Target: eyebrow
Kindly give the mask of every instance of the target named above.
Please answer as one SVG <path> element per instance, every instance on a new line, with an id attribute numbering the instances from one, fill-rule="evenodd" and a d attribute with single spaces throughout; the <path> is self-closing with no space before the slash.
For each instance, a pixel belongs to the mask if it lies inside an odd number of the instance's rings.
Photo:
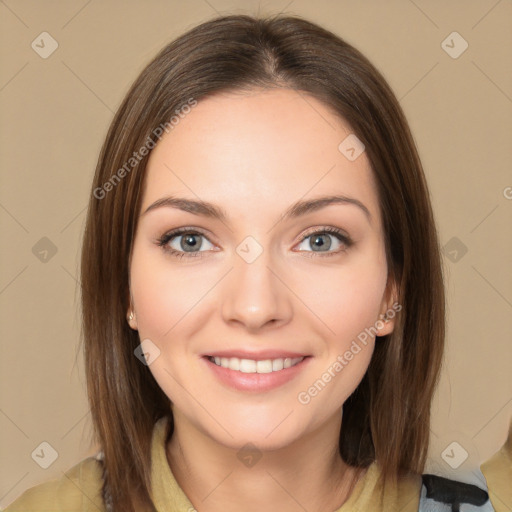
<path id="1" fill-rule="evenodd" d="M 170 196 L 161 198 L 150 205 L 142 214 L 142 216 L 153 210 L 163 207 L 174 208 L 197 215 L 215 219 L 227 224 L 228 222 L 228 217 L 225 211 L 220 207 L 205 201 Z M 372 222 L 372 217 L 368 208 L 358 199 L 343 195 L 328 195 L 309 200 L 302 200 L 295 203 L 288 208 L 282 216 L 281 220 L 286 220 L 300 217 L 317 211 L 333 204 L 348 205 L 353 205 L 359 208 L 365 215 L 370 223 Z"/>

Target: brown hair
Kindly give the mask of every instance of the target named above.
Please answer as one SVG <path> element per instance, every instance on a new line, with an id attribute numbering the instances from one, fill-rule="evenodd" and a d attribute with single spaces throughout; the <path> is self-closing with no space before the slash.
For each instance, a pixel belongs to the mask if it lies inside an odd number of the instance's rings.
<path id="1" fill-rule="evenodd" d="M 328 106 L 351 126 L 354 133 L 364 144 L 377 183 L 385 240 L 389 276 L 396 284 L 401 309 L 392 334 L 379 338 L 367 373 L 353 394 L 344 403 L 339 445 L 340 454 L 347 463 L 362 468 L 377 459 L 384 478 L 393 480 L 405 472 L 423 472 L 429 443 L 430 407 L 441 366 L 445 331 L 445 298 L 438 240 L 425 177 L 408 124 L 394 94 L 380 73 L 359 51 L 329 31 L 296 16 L 251 17 L 245 14 L 219 17 L 195 27 L 166 46 L 141 73 L 132 86 L 115 115 L 102 148 L 94 178 L 83 241 L 81 269 L 84 350 L 89 400 L 95 435 L 104 453 L 104 496 L 109 495 L 115 510 L 132 511 L 136 500 L 151 510 L 150 487 L 150 452 L 152 429 L 158 418 L 171 415 L 170 402 L 147 368 L 133 354 L 140 341 L 138 333 L 130 328 L 125 318 L 129 307 L 129 259 L 137 223 L 148 155 L 126 165 L 139 149 L 154 139 L 155 130 L 173 117 L 191 98 L 197 101 L 214 93 L 282 87 L 309 94 Z"/>

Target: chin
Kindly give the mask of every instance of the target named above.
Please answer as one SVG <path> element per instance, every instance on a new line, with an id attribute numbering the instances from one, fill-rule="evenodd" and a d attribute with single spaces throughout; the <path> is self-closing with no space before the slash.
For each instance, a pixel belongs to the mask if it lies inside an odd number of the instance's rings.
<path id="1" fill-rule="evenodd" d="M 291 422 L 287 429 L 284 424 L 287 420 L 280 425 L 284 418 L 279 418 L 274 421 L 266 423 L 260 423 L 258 426 L 254 425 L 243 425 L 231 426 L 227 424 L 224 425 L 228 433 L 222 429 L 215 429 L 215 432 L 208 431 L 208 435 L 213 439 L 224 446 L 237 451 L 249 444 L 262 451 L 270 451 L 284 448 L 292 444 L 305 434 L 302 430 L 298 431 L 292 427 L 298 422 Z"/>

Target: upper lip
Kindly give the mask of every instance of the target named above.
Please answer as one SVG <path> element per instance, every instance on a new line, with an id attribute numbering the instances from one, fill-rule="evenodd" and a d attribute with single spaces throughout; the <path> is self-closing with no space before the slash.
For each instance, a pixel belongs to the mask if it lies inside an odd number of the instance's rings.
<path id="1" fill-rule="evenodd" d="M 307 357 L 307 354 L 298 353 L 298 352 L 278 350 L 274 349 L 269 349 L 267 350 L 250 351 L 238 350 L 223 350 L 215 351 L 205 354 L 205 356 L 233 358 L 256 360 L 262 360 L 288 358 Z"/>

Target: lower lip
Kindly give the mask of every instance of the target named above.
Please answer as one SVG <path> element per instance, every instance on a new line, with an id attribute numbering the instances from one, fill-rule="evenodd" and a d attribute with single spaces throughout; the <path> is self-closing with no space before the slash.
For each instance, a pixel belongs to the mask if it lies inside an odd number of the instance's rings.
<path id="1" fill-rule="evenodd" d="M 311 357 L 307 356 L 300 362 L 292 367 L 269 373 L 244 373 L 219 366 L 212 362 L 206 357 L 202 358 L 214 374 L 221 382 L 230 387 L 242 391 L 251 391 L 260 392 L 269 391 L 278 387 L 290 381 L 302 371 L 307 365 Z"/>

